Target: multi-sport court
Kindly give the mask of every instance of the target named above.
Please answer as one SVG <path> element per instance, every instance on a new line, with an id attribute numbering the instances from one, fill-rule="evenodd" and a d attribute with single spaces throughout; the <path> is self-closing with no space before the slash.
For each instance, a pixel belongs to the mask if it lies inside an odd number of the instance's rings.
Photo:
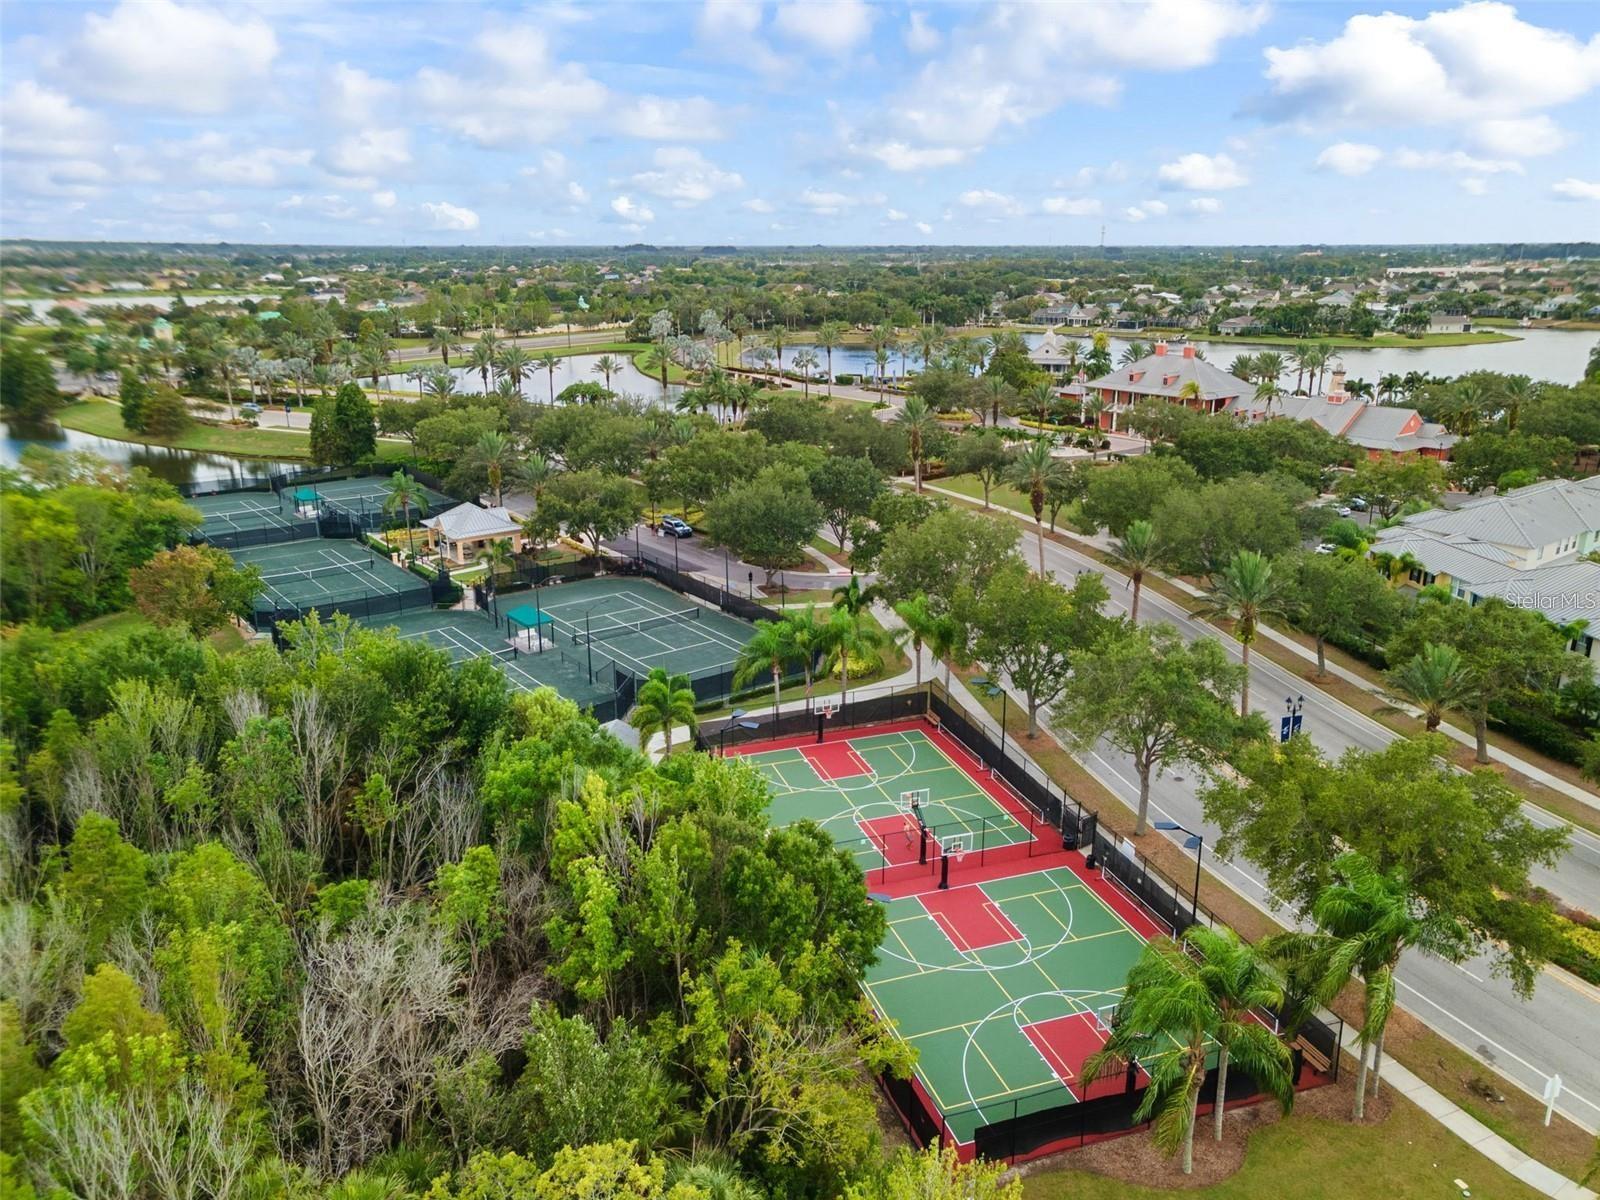
<path id="1" fill-rule="evenodd" d="M 873 1006 L 919 1054 L 912 1089 L 965 1156 L 972 1153 L 978 1130 L 989 1124 L 1123 1092 L 1149 1080 L 1144 1066 L 1169 1049 L 1155 1048 L 1130 1070 L 1087 1080 L 1083 1062 L 1103 1045 L 1127 974 L 1148 939 L 1168 931 L 1076 851 L 1063 851 L 1059 834 L 1040 822 L 1010 788 L 953 738 L 929 722 L 904 723 L 734 749 L 771 783 L 773 824 L 814 820 L 862 864 L 870 893 L 885 906 L 889 930 L 863 985 Z"/>

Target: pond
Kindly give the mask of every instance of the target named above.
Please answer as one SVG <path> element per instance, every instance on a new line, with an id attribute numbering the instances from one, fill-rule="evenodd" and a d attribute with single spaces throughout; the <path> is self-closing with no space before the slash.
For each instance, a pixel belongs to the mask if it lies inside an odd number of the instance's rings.
<path id="1" fill-rule="evenodd" d="M 1374 384 L 1385 374 L 1404 375 L 1415 370 L 1434 376 L 1453 376 L 1480 370 L 1527 375 L 1533 379 L 1565 384 L 1580 382 L 1591 349 L 1600 339 L 1600 333 L 1559 330 L 1506 330 L 1520 340 L 1464 346 L 1381 349 L 1342 349 L 1336 352 L 1351 379 L 1363 379 Z M 1270 350 L 1286 354 L 1292 347 L 1233 341 L 1196 341 L 1208 361 L 1227 370 L 1238 355 Z M 837 347 L 833 353 L 834 373 L 875 376 L 876 368 L 869 347 Z M 791 369 L 795 351 L 810 348 L 824 365 L 828 357 L 820 347 L 795 344 L 784 346 L 784 365 Z M 1116 362 L 1130 341 L 1126 337 L 1111 338 L 1112 362 Z M 897 376 L 901 369 L 900 356 L 893 354 L 887 371 Z M 1023 336 L 1030 346 L 1036 345 L 1043 335 L 1029 332 Z M 911 372 L 921 368 L 914 354 L 906 360 Z M 1294 384 L 1293 369 L 1285 374 L 1288 384 Z M 1087 351 L 1089 337 L 1080 340 Z M 747 351 L 745 362 L 755 365 Z"/>
<path id="2" fill-rule="evenodd" d="M 305 465 L 271 460 L 235 458 L 227 455 L 145 445 L 98 437 L 64 428 L 52 422 L 37 428 L 14 427 L 0 422 L 0 464 L 16 467 L 24 450 L 30 446 L 40 446 L 57 451 L 86 451 L 112 462 L 131 467 L 144 467 L 157 477 L 175 484 L 206 480 L 234 480 L 241 484 L 265 482 L 270 471 Z"/>
<path id="3" fill-rule="evenodd" d="M 659 379 L 647 376 L 635 367 L 629 355 L 616 353 L 612 356 L 622 367 L 611 374 L 610 389 L 620 395 L 639 397 L 654 403 L 662 400 L 662 387 Z M 567 356 L 560 359 L 554 373 L 553 391 L 556 395 L 575 382 L 591 382 L 605 385 L 605 377 L 593 369 L 601 354 Z M 552 391 L 552 380 L 542 370 L 529 372 L 522 382 L 521 391 L 532 402 L 548 402 Z M 452 366 L 451 371 L 460 393 L 483 392 L 485 383 L 480 373 L 472 368 Z M 383 378 L 383 389 L 402 393 L 417 393 L 420 389 L 419 381 L 404 374 L 392 374 Z M 674 403 L 683 390 L 681 385 L 670 384 L 666 390 L 666 403 Z"/>

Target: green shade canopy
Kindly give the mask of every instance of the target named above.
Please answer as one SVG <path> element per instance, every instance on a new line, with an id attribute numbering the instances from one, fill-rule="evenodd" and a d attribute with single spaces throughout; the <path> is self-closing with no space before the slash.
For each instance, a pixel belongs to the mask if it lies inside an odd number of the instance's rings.
<path id="1" fill-rule="evenodd" d="M 295 489 L 291 494 L 291 499 L 298 504 L 315 502 L 321 497 L 314 487 L 302 486 Z"/>
<path id="2" fill-rule="evenodd" d="M 526 629 L 537 630 L 539 626 L 544 625 L 553 626 L 553 621 L 549 614 L 530 605 L 520 605 L 506 613 L 507 626 L 515 625 Z"/>

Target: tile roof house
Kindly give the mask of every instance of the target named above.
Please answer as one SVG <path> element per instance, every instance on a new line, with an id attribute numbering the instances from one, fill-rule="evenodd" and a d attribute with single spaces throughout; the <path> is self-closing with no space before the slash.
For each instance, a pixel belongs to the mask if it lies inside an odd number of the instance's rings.
<path id="1" fill-rule="evenodd" d="M 1366 450 L 1370 459 L 1385 454 L 1412 454 L 1446 461 L 1458 438 L 1438 424 L 1424 421 L 1416 409 L 1379 405 L 1346 392 L 1343 365 L 1334 365 L 1329 393 L 1322 395 L 1287 395 L 1274 400 L 1270 412 L 1265 402 L 1256 400 L 1253 394 L 1232 402 L 1225 411 L 1249 422 L 1276 416 L 1315 422 L 1335 436 L 1341 437 Z"/>
<path id="2" fill-rule="evenodd" d="M 1593 628 L 1572 641 L 1575 651 L 1594 659 L 1600 635 L 1600 566 L 1586 557 L 1600 546 L 1600 476 L 1581 480 L 1549 480 L 1500 495 L 1475 498 L 1454 509 L 1434 509 L 1406 518 L 1400 525 L 1381 532 L 1374 543 L 1374 553 L 1409 554 L 1423 566 L 1411 572 L 1411 581 L 1420 586 L 1440 583 L 1456 597 L 1473 604 L 1492 596 L 1538 611 L 1560 626 L 1586 619 Z"/>
<path id="3" fill-rule="evenodd" d="M 1090 394 L 1097 394 L 1104 405 L 1099 419 L 1101 428 L 1115 432 L 1121 415 L 1134 405 L 1150 398 L 1184 403 L 1198 411 L 1214 414 L 1254 390 L 1246 382 L 1197 356 L 1194 345 L 1184 345 L 1178 353 L 1171 353 L 1166 342 L 1157 342 L 1151 354 L 1085 384 Z"/>
<path id="4" fill-rule="evenodd" d="M 469 502 L 460 504 L 420 522 L 427 535 L 429 546 L 454 565 L 465 565 L 471 562 L 493 541 L 509 540 L 514 551 L 523 549 L 527 541 L 516 518 L 504 507 L 483 507 Z"/>

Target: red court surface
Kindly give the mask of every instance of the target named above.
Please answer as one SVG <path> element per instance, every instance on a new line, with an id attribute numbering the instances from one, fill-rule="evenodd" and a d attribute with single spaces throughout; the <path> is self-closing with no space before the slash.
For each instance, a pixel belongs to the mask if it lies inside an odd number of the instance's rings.
<path id="1" fill-rule="evenodd" d="M 851 746 L 847 740 L 830 743 L 815 744 L 801 747 L 800 752 L 820 778 L 829 781 L 872 774 L 871 768 Z"/>
<path id="2" fill-rule="evenodd" d="M 1041 1056 L 1061 1080 L 1069 1086 L 1081 1101 L 1122 1093 L 1126 1087 L 1125 1070 L 1112 1071 L 1097 1078 L 1085 1088 L 1082 1079 L 1084 1062 L 1104 1045 L 1105 1036 L 1091 1013 L 1077 1013 L 1021 1027 L 1022 1031 Z M 1148 1074 L 1138 1068 L 1138 1087 L 1148 1083 Z"/>
<path id="3" fill-rule="evenodd" d="M 878 848 L 887 864 L 895 866 L 919 862 L 924 852 L 921 844 L 924 835 L 915 818 L 907 814 L 892 814 L 866 820 L 858 820 L 857 824 Z M 937 855 L 937 847 L 933 846 L 933 853 Z"/>
<path id="4" fill-rule="evenodd" d="M 981 889 L 974 885 L 942 891 L 935 891 L 919 896 L 923 907 L 958 951 L 966 952 L 1021 940 L 1021 934 Z"/>

